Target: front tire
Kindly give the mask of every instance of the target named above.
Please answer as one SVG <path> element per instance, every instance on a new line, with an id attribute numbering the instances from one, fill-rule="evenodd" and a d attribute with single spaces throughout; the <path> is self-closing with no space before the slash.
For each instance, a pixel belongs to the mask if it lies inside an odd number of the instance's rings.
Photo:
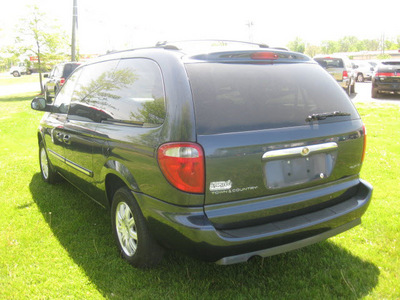
<path id="1" fill-rule="evenodd" d="M 111 217 L 113 233 L 118 247 L 124 259 L 126 259 L 133 267 L 146 268 L 157 265 L 161 261 L 163 254 L 163 250 L 152 237 L 150 233 L 145 220 L 139 207 L 130 190 L 126 187 L 122 187 L 115 192 L 111 208 Z"/>
<path id="2" fill-rule="evenodd" d="M 59 177 L 59 176 L 52 165 L 48 158 L 47 152 L 44 146 L 44 145 L 43 141 L 40 141 L 39 146 L 39 160 L 42 179 L 46 182 L 52 184 L 58 181 Z"/>

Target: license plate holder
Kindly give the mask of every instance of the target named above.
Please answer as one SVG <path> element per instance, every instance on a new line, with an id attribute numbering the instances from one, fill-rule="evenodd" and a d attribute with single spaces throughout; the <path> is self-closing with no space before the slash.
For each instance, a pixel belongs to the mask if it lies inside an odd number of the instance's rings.
<path id="1" fill-rule="evenodd" d="M 265 164 L 265 174 L 266 184 L 269 189 L 275 189 L 284 188 L 290 186 L 298 185 L 314 181 L 319 181 L 323 180 L 331 175 L 336 157 L 331 153 L 318 153 L 304 157 L 287 158 L 269 161 Z"/>

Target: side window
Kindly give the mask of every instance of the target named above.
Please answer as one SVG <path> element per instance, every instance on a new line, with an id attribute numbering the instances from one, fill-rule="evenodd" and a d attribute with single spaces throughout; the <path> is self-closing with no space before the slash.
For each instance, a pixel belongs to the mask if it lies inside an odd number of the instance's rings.
<path id="1" fill-rule="evenodd" d="M 118 60 L 113 60 L 85 66 L 73 93 L 68 118 L 72 120 L 91 121 L 98 122 L 111 117 L 110 112 L 108 112 L 109 104 L 109 99 L 115 97 L 114 93 L 119 89 L 122 84 L 123 78 L 116 78 L 114 74 L 115 69 L 118 63 Z"/>
<path id="2" fill-rule="evenodd" d="M 63 86 L 59 93 L 58 93 L 56 98 L 54 101 L 54 112 L 63 113 L 67 113 L 69 108 L 71 99 L 74 89 L 76 82 L 80 75 L 82 70 L 78 70 L 77 72 L 73 73 L 73 74 L 66 82 Z"/>
<path id="3" fill-rule="evenodd" d="M 165 116 L 164 92 L 161 72 L 158 66 L 154 61 L 146 59 L 123 59 L 120 61 L 111 61 L 90 65 L 86 67 L 77 84 L 73 95 L 69 112 L 69 118 L 72 119 L 99 122 L 108 122 L 129 124 L 150 127 L 158 126 L 163 123 Z"/>
<path id="4" fill-rule="evenodd" d="M 57 71 L 58 67 L 59 66 L 55 66 L 50 75 L 50 77 L 54 77 Z"/>
<path id="5" fill-rule="evenodd" d="M 62 65 L 58 65 L 55 70 L 54 75 L 54 77 L 61 77 L 62 73 L 63 65 L 61 64 Z"/>
<path id="6" fill-rule="evenodd" d="M 123 86 L 115 92 L 115 96 L 109 99 L 110 106 L 109 109 L 115 121 L 122 121 L 147 127 L 156 127 L 164 122 L 166 112 L 165 105 L 164 88 L 162 76 L 159 66 L 154 61 L 147 59 L 122 59 L 119 64 L 115 72 L 117 78 L 121 77 L 126 79 Z"/>

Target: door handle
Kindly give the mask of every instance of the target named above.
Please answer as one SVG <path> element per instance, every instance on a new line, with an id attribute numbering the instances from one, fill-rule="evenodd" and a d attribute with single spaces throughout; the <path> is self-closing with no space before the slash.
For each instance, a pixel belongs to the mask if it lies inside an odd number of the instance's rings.
<path id="1" fill-rule="evenodd" d="M 63 134 L 59 132 L 56 133 L 56 138 L 59 142 L 63 142 Z"/>
<path id="2" fill-rule="evenodd" d="M 66 144 L 70 144 L 71 143 L 70 139 L 70 135 L 64 135 L 63 138 L 64 143 Z"/>

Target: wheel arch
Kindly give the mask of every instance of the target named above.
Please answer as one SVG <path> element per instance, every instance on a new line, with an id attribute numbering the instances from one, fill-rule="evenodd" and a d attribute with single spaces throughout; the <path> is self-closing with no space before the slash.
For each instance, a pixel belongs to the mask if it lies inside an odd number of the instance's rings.
<path id="1" fill-rule="evenodd" d="M 113 196 L 118 189 L 124 186 L 131 190 L 137 191 L 139 190 L 138 186 L 134 177 L 127 167 L 121 163 L 117 161 L 108 161 L 103 168 L 103 171 L 104 185 L 106 196 L 106 200 L 108 207 L 111 207 L 112 203 Z"/>
<path id="2" fill-rule="evenodd" d="M 118 189 L 127 185 L 121 178 L 116 175 L 112 173 L 108 174 L 105 179 L 105 188 L 108 206 L 111 208 L 113 196 Z"/>
<path id="3" fill-rule="evenodd" d="M 40 143 L 43 139 L 43 138 L 40 132 L 37 132 L 38 144 L 40 144 Z"/>

